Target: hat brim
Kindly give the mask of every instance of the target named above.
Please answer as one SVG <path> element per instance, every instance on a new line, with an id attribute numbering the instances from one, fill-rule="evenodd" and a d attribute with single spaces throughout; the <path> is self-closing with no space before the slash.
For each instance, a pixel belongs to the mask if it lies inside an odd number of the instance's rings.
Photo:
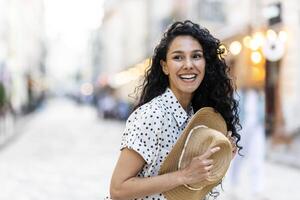
<path id="1" fill-rule="evenodd" d="M 181 154 L 188 136 L 192 129 L 200 125 L 206 126 L 207 128 L 216 130 L 218 133 L 222 133 L 223 135 L 227 135 L 227 128 L 226 123 L 222 116 L 211 107 L 204 107 L 194 114 L 194 115 L 191 119 L 181 135 L 174 146 L 169 154 L 164 161 L 159 171 L 159 174 L 163 174 L 176 171 L 178 170 L 178 165 L 180 158 Z M 229 166 L 230 162 L 225 161 L 228 162 L 223 165 L 222 173 L 224 172 L 218 181 L 216 181 L 213 183 L 205 185 L 199 190 L 195 191 L 191 190 L 185 186 L 180 186 L 173 189 L 169 191 L 163 193 L 165 197 L 169 200 L 183 200 L 181 199 L 198 200 L 204 198 L 207 193 L 214 187 L 216 186 L 225 174 Z M 229 141 L 226 137 L 221 139 L 226 141 L 224 142 L 230 145 Z M 231 156 L 231 151 L 226 151 L 227 157 Z"/>

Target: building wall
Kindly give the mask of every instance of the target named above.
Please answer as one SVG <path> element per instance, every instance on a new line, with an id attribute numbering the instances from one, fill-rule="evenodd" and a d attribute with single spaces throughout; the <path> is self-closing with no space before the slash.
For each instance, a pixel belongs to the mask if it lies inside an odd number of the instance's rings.
<path id="1" fill-rule="evenodd" d="M 113 4 L 106 8 L 106 12 L 102 26 L 99 33 L 101 38 L 102 47 L 103 53 L 103 62 L 101 62 L 103 69 L 103 73 L 111 74 L 112 73 L 116 73 L 140 61 L 145 58 L 146 47 L 147 47 L 146 43 L 147 29 L 148 31 L 146 20 L 146 1 L 130 0 L 125 1 L 117 1 Z"/>
<path id="2" fill-rule="evenodd" d="M 6 62 L 12 77 L 12 105 L 18 113 L 26 103 L 27 105 L 29 100 L 28 94 L 27 76 L 29 73 L 32 78 L 38 78 L 41 74 L 40 67 L 43 60 L 44 47 L 43 43 L 44 39 L 44 19 L 43 14 L 44 12 L 43 1 L 37 0 L 29 0 L 25 1 L 19 0 L 10 0 L 7 5 L 7 21 L 8 25 L 6 41 L 7 49 L 7 53 Z M 38 89 L 36 86 L 34 89 Z"/>
<path id="3" fill-rule="evenodd" d="M 286 128 L 288 132 L 292 132 L 296 129 L 300 127 L 300 106 L 299 102 L 300 96 L 300 78 L 299 80 L 300 72 L 300 60 L 299 41 L 298 43 L 300 32 L 300 6 L 299 1 L 295 0 L 291 0 L 287 1 L 282 1 L 283 5 L 283 28 L 288 32 L 288 38 L 286 46 L 286 50 L 285 55 L 282 61 L 281 67 L 280 88 L 281 95 L 281 99 Z"/>

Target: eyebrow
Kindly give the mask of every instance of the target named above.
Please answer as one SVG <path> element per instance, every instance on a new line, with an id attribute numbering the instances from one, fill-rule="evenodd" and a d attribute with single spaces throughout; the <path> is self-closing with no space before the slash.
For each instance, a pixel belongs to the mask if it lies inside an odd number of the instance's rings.
<path id="1" fill-rule="evenodd" d="M 172 52 L 170 53 L 172 54 L 182 53 L 184 52 L 180 50 L 176 50 Z M 203 50 L 199 49 L 194 50 L 192 51 L 193 53 L 198 52 L 204 53 L 203 52 Z"/>

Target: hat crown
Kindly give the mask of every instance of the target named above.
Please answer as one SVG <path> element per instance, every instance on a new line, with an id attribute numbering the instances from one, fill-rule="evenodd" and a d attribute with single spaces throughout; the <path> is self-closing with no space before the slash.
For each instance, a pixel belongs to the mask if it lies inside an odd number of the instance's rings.
<path id="1" fill-rule="evenodd" d="M 203 185 L 209 185 L 214 184 L 219 182 L 225 174 L 228 168 L 224 168 L 224 164 L 226 166 L 227 161 L 231 159 L 231 145 L 227 138 L 220 132 L 202 125 L 193 128 L 190 132 L 186 140 L 184 149 L 181 154 L 178 166 L 178 169 L 183 169 L 188 166 L 192 159 L 197 156 L 201 155 L 206 152 L 208 148 L 216 147 L 217 146 L 221 148 L 218 152 L 215 153 L 209 158 L 213 160 L 214 167 L 211 171 L 211 175 L 204 181 L 197 183 L 189 185 L 189 187 L 195 189 L 203 187 Z"/>
<path id="2" fill-rule="evenodd" d="M 214 160 L 214 166 L 212 170 L 212 175 L 205 181 L 194 184 L 181 186 L 175 188 L 162 194 L 169 200 L 178 200 L 185 199 L 194 200 L 203 199 L 207 193 L 221 181 L 227 170 L 230 164 L 232 154 L 230 141 L 225 136 L 227 133 L 227 126 L 225 121 L 222 116 L 211 107 L 204 107 L 197 111 L 191 119 L 169 154 L 168 155 L 160 168 L 159 174 L 164 174 L 170 172 L 176 171 L 185 167 L 190 163 L 191 159 L 202 154 L 210 147 L 219 146 L 221 149 L 210 157 Z"/>

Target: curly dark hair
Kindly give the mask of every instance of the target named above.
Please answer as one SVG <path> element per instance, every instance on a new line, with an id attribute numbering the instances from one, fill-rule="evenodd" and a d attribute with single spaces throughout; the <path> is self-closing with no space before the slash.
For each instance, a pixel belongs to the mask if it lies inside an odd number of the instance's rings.
<path id="1" fill-rule="evenodd" d="M 160 42 L 156 47 L 149 67 L 146 72 L 143 84 L 139 87 L 141 90 L 140 98 L 135 108 L 136 108 L 150 101 L 154 98 L 164 93 L 169 84 L 168 76 L 164 74 L 160 62 L 162 60 L 166 61 L 166 55 L 172 41 L 178 36 L 191 36 L 197 40 L 202 46 L 204 53 L 204 57 L 206 62 L 204 79 L 194 93 L 192 100 L 192 106 L 195 112 L 199 110 L 200 108 L 208 106 L 212 107 L 222 115 L 226 122 L 228 130 L 232 132 L 232 136 L 236 139 L 236 144 L 240 151 L 242 147 L 238 143 L 240 140 L 240 134 L 237 132 L 242 128 L 239 122 L 238 109 L 238 101 L 234 99 L 234 92 L 235 88 L 232 80 L 229 76 L 229 69 L 222 55 L 226 49 L 221 44 L 219 40 L 212 36 L 207 29 L 196 24 L 191 21 L 187 20 L 182 22 L 174 22 L 165 32 Z"/>

